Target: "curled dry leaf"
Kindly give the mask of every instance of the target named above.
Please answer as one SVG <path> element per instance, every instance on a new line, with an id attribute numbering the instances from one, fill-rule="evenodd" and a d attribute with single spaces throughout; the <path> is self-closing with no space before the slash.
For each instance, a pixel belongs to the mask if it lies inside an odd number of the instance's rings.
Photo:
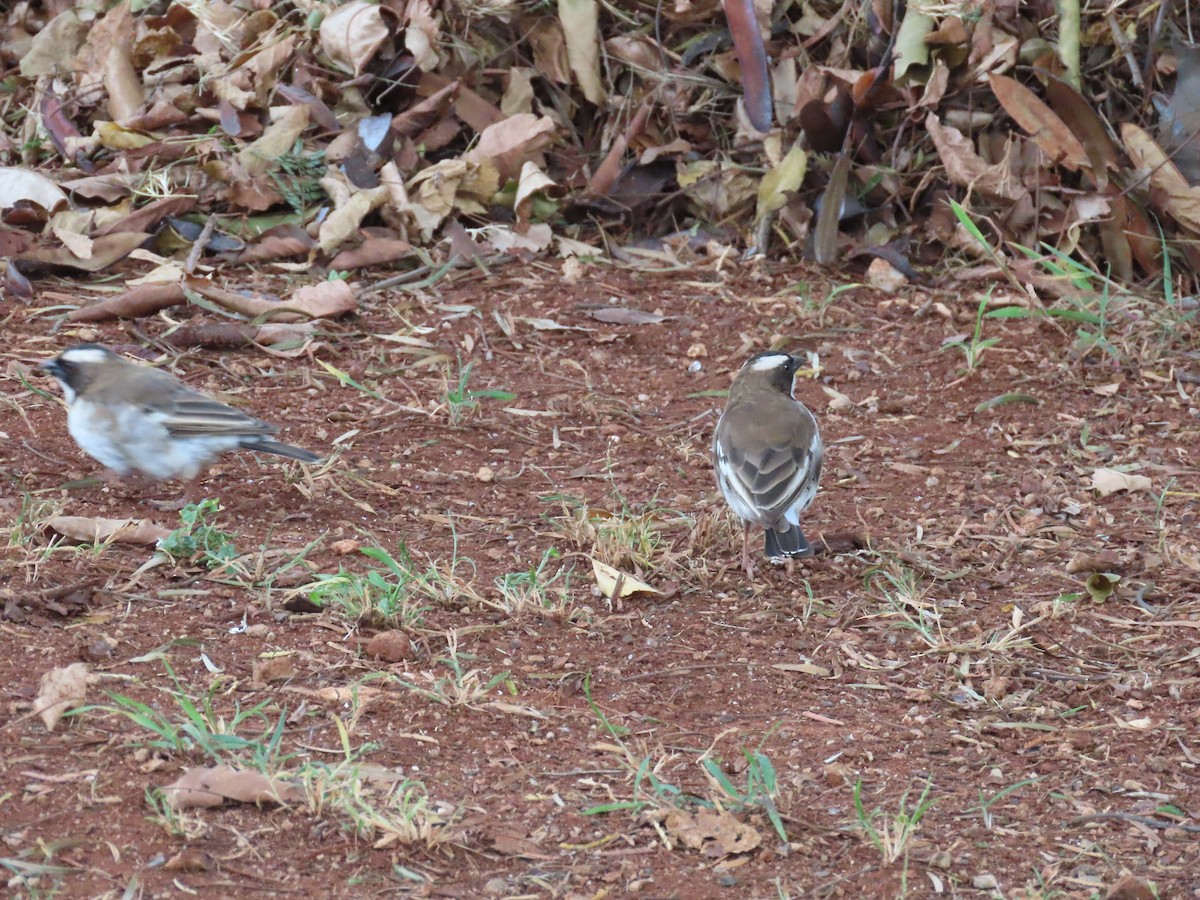
<path id="1" fill-rule="evenodd" d="M 34 702 L 34 708 L 48 730 L 53 730 L 63 715 L 68 711 L 82 705 L 85 701 L 89 674 L 87 664 L 80 662 L 66 667 L 53 669 L 43 674 L 40 681 L 38 694 Z"/>
<path id="2" fill-rule="evenodd" d="M 74 540 L 95 543 L 112 542 L 151 545 L 170 534 L 171 530 L 144 519 L 136 520 L 95 517 L 55 516 L 47 524 L 55 531 Z"/>
<path id="3" fill-rule="evenodd" d="M 67 195 L 53 180 L 35 171 L 17 167 L 0 167 L 0 210 L 11 208 L 21 201 L 36 203 L 48 212 L 53 212 L 62 207 L 70 205 Z"/>
<path id="4" fill-rule="evenodd" d="M 556 183 L 531 161 L 526 161 L 522 168 L 514 203 L 514 209 L 519 222 L 527 222 L 530 216 L 534 195 L 540 192 L 548 192 L 556 187 Z"/>
<path id="5" fill-rule="evenodd" d="M 737 854 L 749 853 L 761 845 L 762 839 L 758 831 L 748 824 L 741 822 L 728 812 L 723 810 L 700 809 L 694 814 L 684 810 L 672 810 L 666 814 L 663 827 L 670 836 L 677 839 L 687 848 L 700 851 L 707 857 L 718 859 Z"/>
<path id="6" fill-rule="evenodd" d="M 1013 177 L 1010 167 L 1005 163 L 990 165 L 975 151 L 972 141 L 955 128 L 944 125 L 936 115 L 930 112 L 925 121 L 926 129 L 934 143 L 941 161 L 950 180 L 957 185 L 974 188 L 997 198 L 1016 202 L 1029 193 L 1020 182 Z"/>
<path id="7" fill-rule="evenodd" d="M 335 8 L 322 22 L 319 33 L 319 44 L 330 60 L 359 76 L 389 36 L 389 29 L 383 18 L 382 6 L 365 0 L 355 0 Z"/>
<path id="8" fill-rule="evenodd" d="M 755 220 L 762 220 L 764 216 L 781 208 L 785 205 L 791 193 L 799 189 L 806 174 L 808 157 L 806 152 L 798 146 L 793 146 L 781 161 L 764 175 L 758 189 Z"/>
<path id="9" fill-rule="evenodd" d="M 594 576 L 599 587 L 604 596 L 610 599 L 622 598 L 635 593 L 649 593 L 656 594 L 660 592 L 644 582 L 597 560 L 592 559 Z"/>
<path id="10" fill-rule="evenodd" d="M 1151 479 L 1146 476 L 1126 473 L 1115 469 L 1107 468 L 1099 468 L 1093 472 L 1092 481 L 1092 487 L 1099 492 L 1101 498 L 1120 491 L 1134 492 L 1151 490 L 1152 486 Z"/>
<path id="11" fill-rule="evenodd" d="M 228 766 L 190 768 L 172 784 L 162 788 L 169 807 L 177 810 L 220 806 L 227 802 L 284 804 L 300 802 L 304 794 L 295 784 L 257 772 L 237 769 Z"/>
<path id="12" fill-rule="evenodd" d="M 312 318 L 335 318 L 346 313 L 354 311 L 357 307 L 357 293 L 347 281 L 340 279 L 334 279 L 300 287 L 284 304 L 290 310 L 297 310 Z"/>
<path id="13" fill-rule="evenodd" d="M 524 162 L 548 144 L 555 131 L 553 120 L 546 116 L 539 117 L 532 114 L 518 114 L 489 126 L 481 133 L 475 146 L 462 157 L 465 161 L 475 163 L 490 161 L 497 171 L 501 182 L 517 176 Z"/>

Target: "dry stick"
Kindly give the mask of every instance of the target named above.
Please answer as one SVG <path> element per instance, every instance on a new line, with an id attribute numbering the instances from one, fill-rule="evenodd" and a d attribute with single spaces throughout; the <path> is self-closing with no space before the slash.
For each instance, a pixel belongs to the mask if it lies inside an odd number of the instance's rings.
<path id="1" fill-rule="evenodd" d="M 1071 826 L 1097 821 L 1121 821 L 1139 824 L 1144 826 L 1163 830 L 1178 829 L 1190 833 L 1200 833 L 1200 825 L 1192 825 L 1157 819 L 1147 816 L 1115 812 L 1089 814 L 1073 818 L 1066 823 Z"/>
<path id="2" fill-rule="evenodd" d="M 210 213 L 201 232 L 191 248 L 184 264 L 184 270 L 188 275 L 192 275 L 199 260 L 207 246 L 215 228 L 216 220 L 216 215 Z"/>

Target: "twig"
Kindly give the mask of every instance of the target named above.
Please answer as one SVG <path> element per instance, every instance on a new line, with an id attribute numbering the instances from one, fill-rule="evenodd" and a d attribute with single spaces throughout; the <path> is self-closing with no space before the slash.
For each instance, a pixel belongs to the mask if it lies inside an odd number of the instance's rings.
<path id="1" fill-rule="evenodd" d="M 1188 833 L 1200 833 L 1200 825 L 1191 825 L 1158 819 L 1151 817 L 1126 813 L 1113 812 L 1109 813 L 1098 813 L 1076 817 L 1067 822 L 1068 827 L 1095 821 L 1103 821 L 1107 820 L 1128 822 L 1162 830 L 1179 829 Z"/>
<path id="2" fill-rule="evenodd" d="M 188 275 L 192 275 L 199 260 L 207 246 L 215 229 L 216 219 L 215 214 L 210 214 L 207 219 L 199 235 L 192 245 L 184 264 L 184 270 Z"/>

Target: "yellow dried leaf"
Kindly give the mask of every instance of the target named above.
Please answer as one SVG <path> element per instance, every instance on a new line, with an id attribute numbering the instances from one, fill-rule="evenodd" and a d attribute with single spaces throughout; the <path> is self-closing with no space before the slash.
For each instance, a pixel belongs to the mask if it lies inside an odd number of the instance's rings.
<path id="1" fill-rule="evenodd" d="M 635 593 L 651 593 L 656 594 L 660 592 L 644 582 L 592 558 L 594 576 L 602 593 L 610 599 L 622 598 Z"/>
<path id="2" fill-rule="evenodd" d="M 595 0 L 559 0 L 558 7 L 559 17 L 565 37 L 568 61 L 584 96 L 590 103 L 601 105 L 606 94 L 600 76 L 598 6 Z"/>

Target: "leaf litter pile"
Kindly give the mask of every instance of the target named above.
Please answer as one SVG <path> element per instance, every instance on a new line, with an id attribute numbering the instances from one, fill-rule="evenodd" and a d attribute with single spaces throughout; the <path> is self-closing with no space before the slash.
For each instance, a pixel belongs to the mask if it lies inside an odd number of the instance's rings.
<path id="1" fill-rule="evenodd" d="M 0 33 L 0 206 L 5 370 L 0 385 L 0 592 L 6 715 L 0 726 L 0 859 L 12 891 L 90 896 L 177 890 L 480 895 L 1156 897 L 1194 891 L 1200 869 L 1196 636 L 1200 628 L 1194 271 L 1198 51 L 1155 9 L 1072 12 L 1070 5 L 706 4 L 407 3 L 15 5 Z M 314 467 L 230 456 L 202 481 L 203 501 L 164 514 L 178 485 L 105 484 L 67 436 L 62 407 L 31 365 L 83 340 L 157 363 L 327 456 Z M 772 566 L 750 585 L 738 566 L 739 528 L 713 488 L 708 442 L 733 371 L 767 346 L 808 354 L 796 393 L 818 413 L 829 454 L 821 492 L 805 523 L 824 551 L 790 580 Z M 858 273 L 836 282 L 811 261 Z"/>

